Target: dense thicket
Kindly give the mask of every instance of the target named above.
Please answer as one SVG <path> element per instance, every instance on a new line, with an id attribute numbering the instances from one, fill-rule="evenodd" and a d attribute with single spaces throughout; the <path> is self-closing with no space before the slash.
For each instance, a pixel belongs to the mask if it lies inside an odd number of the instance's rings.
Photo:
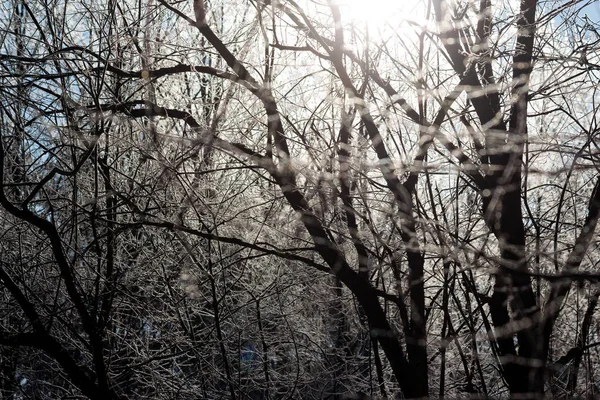
<path id="1" fill-rule="evenodd" d="M 1 399 L 84 398 L 96 399 L 287 398 L 315 399 L 359 395 L 385 398 L 595 396 L 600 390 L 598 241 L 595 231 L 600 212 L 599 139 L 600 25 L 585 14 L 598 5 L 588 0 L 426 0 L 389 3 L 380 10 L 349 1 L 279 0 L 148 1 L 6 0 L 0 6 L 0 388 Z"/>

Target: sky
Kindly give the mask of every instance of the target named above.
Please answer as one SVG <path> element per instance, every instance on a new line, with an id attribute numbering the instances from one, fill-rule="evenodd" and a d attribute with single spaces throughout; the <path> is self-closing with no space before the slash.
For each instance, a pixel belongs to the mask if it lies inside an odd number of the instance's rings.
<path id="1" fill-rule="evenodd" d="M 580 13 L 582 16 L 587 14 L 588 18 L 596 22 L 600 22 L 600 0 L 596 0 L 595 2 L 589 5 L 585 8 Z"/>

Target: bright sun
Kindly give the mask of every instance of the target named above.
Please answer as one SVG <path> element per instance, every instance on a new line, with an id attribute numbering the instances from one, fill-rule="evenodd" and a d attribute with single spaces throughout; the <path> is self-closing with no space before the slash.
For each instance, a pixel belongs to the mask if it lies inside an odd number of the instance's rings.
<path id="1" fill-rule="evenodd" d="M 403 36 L 413 34 L 420 30 L 418 27 L 423 27 L 428 24 L 425 17 L 427 0 L 338 0 L 336 1 L 340 6 L 344 24 L 351 23 L 356 28 L 367 31 L 372 41 L 379 41 L 384 38 L 388 38 L 392 35 L 396 35 L 400 34 Z"/>
<path id="2" fill-rule="evenodd" d="M 405 24 L 408 22 L 417 22 L 424 18 L 423 0 L 336 0 L 341 7 L 344 17 L 349 19 L 354 22 L 359 23 L 363 22 L 367 24 L 370 31 L 376 31 L 396 26 L 398 29 L 400 24 Z"/>

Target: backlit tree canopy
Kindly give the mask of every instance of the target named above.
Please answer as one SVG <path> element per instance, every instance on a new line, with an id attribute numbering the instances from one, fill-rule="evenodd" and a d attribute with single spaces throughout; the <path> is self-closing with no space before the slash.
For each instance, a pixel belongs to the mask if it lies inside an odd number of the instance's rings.
<path id="1" fill-rule="evenodd" d="M 46 398 L 135 399 L 270 399 L 478 397 L 526 398 L 592 396 L 600 392 L 598 239 L 595 232 L 600 212 L 600 8 L 593 0 L 420 0 L 360 2 L 356 0 L 146 1 L 8 0 L 0 5 L 0 395 L 4 399 Z"/>

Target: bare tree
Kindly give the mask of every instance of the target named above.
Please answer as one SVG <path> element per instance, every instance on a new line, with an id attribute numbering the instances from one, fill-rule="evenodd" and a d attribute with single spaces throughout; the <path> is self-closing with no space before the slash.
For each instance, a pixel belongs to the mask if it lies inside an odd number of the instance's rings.
<path id="1" fill-rule="evenodd" d="M 508 2 L 431 0 L 386 6 L 386 18 L 366 20 L 352 3 L 329 1 L 172 2 L 161 0 L 134 3 L 109 0 L 91 5 L 79 1 L 27 2 L 14 0 L 3 5 L 0 86 L 0 195 L 1 213 L 0 389 L 4 398 L 85 396 L 91 398 L 333 398 L 352 393 L 380 397 L 509 396 L 529 398 L 594 395 L 598 389 L 595 313 L 598 298 L 595 227 L 600 216 L 600 197 L 597 160 L 599 47 L 598 22 L 582 15 L 592 1 Z"/>

